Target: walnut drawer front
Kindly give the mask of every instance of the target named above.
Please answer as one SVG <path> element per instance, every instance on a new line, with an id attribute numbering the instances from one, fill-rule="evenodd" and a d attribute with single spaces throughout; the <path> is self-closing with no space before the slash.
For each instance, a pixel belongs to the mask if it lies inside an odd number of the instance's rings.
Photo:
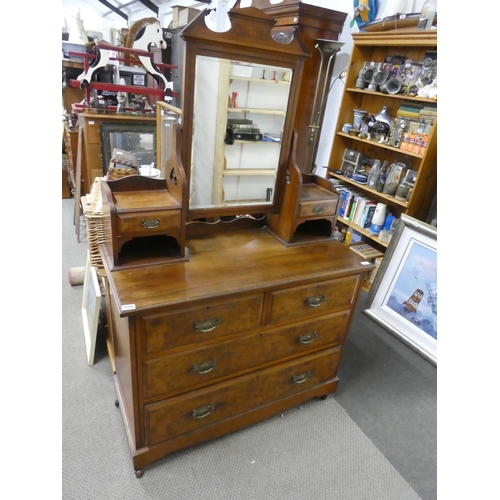
<path id="1" fill-rule="evenodd" d="M 230 339 L 198 348 L 144 361 L 145 398 L 170 397 L 194 388 L 209 384 L 218 379 L 292 356 L 306 354 L 310 351 L 341 344 L 346 331 L 349 315 L 347 310 L 328 316 L 284 328 L 272 329 L 262 332 Z"/>
<path id="2" fill-rule="evenodd" d="M 355 298 L 355 290 L 360 276 L 355 275 L 306 285 L 272 292 L 272 304 L 269 322 L 271 325 L 291 322 L 307 318 L 331 313 L 343 309 L 348 308 L 352 305 Z"/>
<path id="3" fill-rule="evenodd" d="M 118 230 L 120 234 L 137 234 L 146 235 L 165 232 L 168 229 L 178 229 L 180 226 L 180 210 L 168 210 L 164 211 L 154 211 L 138 213 L 127 213 L 117 214 Z"/>
<path id="4" fill-rule="evenodd" d="M 151 446 L 242 413 L 285 397 L 311 388 L 334 378 L 337 369 L 340 347 L 337 347 L 299 358 L 299 359 L 261 370 L 195 391 L 149 405 L 145 406 L 146 445 Z"/>
<path id="5" fill-rule="evenodd" d="M 336 211 L 337 203 L 337 199 L 330 199 L 332 200 L 324 199 L 326 200 L 299 202 L 299 217 L 322 217 L 335 215 Z"/>
<path id="6" fill-rule="evenodd" d="M 163 314 L 145 317 L 145 331 L 143 353 L 150 353 L 190 344 L 195 344 L 210 339 L 257 328 L 260 324 L 263 300 L 263 293 L 232 299 L 228 298 L 224 303 L 215 303 L 207 306 L 178 310 Z"/>

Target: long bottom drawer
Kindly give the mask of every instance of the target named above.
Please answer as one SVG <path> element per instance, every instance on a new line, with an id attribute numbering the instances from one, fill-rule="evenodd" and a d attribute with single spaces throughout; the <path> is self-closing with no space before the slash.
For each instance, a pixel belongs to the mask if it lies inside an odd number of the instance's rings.
<path id="1" fill-rule="evenodd" d="M 153 446 L 176 437 L 216 423 L 274 401 L 311 388 L 324 383 L 334 378 L 339 358 L 340 346 L 246 375 L 186 394 L 145 406 L 146 446 Z"/>

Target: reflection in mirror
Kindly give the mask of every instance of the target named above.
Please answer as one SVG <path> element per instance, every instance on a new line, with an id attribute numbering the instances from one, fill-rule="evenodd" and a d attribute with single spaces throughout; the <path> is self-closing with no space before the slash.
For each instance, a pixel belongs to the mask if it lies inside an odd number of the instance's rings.
<path id="1" fill-rule="evenodd" d="M 151 124 L 119 124 L 102 122 L 100 126 L 102 151 L 103 169 L 104 176 L 107 173 L 112 153 L 115 148 L 131 152 L 135 154 L 139 165 L 151 165 L 151 163 L 156 163 L 156 126 Z"/>
<path id="2" fill-rule="evenodd" d="M 190 184 L 190 209 L 248 205 L 272 204 L 274 197 L 276 178 L 281 152 L 281 141 L 290 91 L 291 70 L 286 68 L 197 55 L 196 60 L 194 108 L 194 119 Z"/>

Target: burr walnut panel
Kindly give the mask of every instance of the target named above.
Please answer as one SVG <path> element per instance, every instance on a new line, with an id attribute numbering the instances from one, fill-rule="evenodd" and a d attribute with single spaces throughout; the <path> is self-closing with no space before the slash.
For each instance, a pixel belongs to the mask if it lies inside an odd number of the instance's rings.
<path id="1" fill-rule="evenodd" d="M 339 348 L 334 348 L 266 369 L 253 372 L 231 380 L 150 405 L 145 407 L 146 434 L 146 442 L 149 447 L 164 441 L 225 419 L 326 382 L 334 377 L 339 357 Z"/>
<path id="2" fill-rule="evenodd" d="M 226 340 L 209 343 L 195 349 L 183 350 L 167 355 L 144 360 L 145 399 L 169 397 L 184 391 L 206 385 L 240 372 L 246 371 L 290 357 L 303 355 L 309 352 L 341 344 L 349 317 L 349 310 L 283 328 L 265 329 L 245 336 L 238 335 Z"/>
<path id="3" fill-rule="evenodd" d="M 185 345 L 199 343 L 210 339 L 217 338 L 236 333 L 250 330 L 259 326 L 263 301 L 263 294 L 251 295 L 251 296 L 228 298 L 224 301 L 202 306 L 197 306 L 170 311 L 169 313 L 145 317 L 144 353 L 150 353 Z"/>

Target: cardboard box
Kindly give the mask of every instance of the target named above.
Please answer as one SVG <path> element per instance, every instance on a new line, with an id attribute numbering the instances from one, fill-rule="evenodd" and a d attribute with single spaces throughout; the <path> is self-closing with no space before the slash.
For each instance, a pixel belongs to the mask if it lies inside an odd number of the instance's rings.
<path id="1" fill-rule="evenodd" d="M 182 27 L 186 25 L 194 19 L 200 12 L 200 10 L 192 8 L 179 6 L 172 6 L 172 13 L 173 17 L 171 26 L 173 29 Z"/>

